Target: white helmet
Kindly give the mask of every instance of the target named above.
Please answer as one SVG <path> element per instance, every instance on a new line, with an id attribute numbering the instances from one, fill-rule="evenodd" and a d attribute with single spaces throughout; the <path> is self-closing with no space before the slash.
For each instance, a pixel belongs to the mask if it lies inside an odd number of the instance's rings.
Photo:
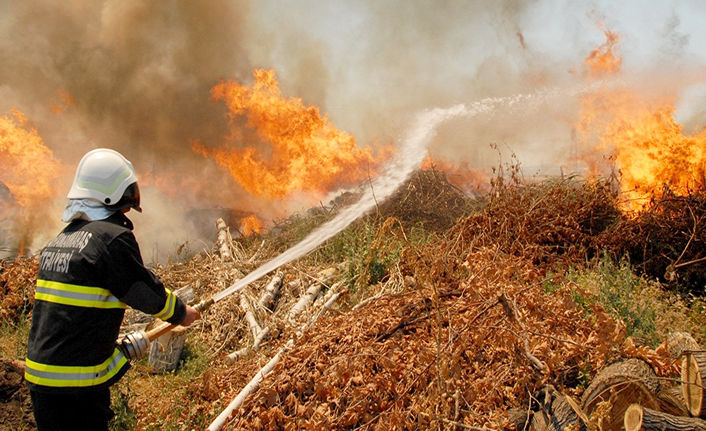
<path id="1" fill-rule="evenodd" d="M 101 148 L 88 152 L 79 163 L 71 189 L 67 196 L 70 199 L 92 199 L 117 210 L 131 207 L 141 212 L 139 188 L 137 186 L 137 177 L 132 163 L 115 150 Z"/>

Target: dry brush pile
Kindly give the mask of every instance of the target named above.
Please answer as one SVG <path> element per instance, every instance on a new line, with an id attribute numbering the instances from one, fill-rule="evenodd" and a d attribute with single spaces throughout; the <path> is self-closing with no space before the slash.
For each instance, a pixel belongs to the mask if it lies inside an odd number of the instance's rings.
<path id="1" fill-rule="evenodd" d="M 160 423 L 202 425 L 219 413 L 278 351 L 282 353 L 279 362 L 227 421 L 227 429 L 496 429 L 513 426 L 512 408 L 526 412 L 525 421 L 548 396 L 548 388 L 578 398 L 602 366 L 622 358 L 641 358 L 663 377 L 675 376 L 675 361 L 663 350 L 638 345 L 628 336 L 625 325 L 597 304 L 575 301 L 592 295 L 561 274 L 565 268 L 580 266 L 608 251 L 616 256 L 642 249 L 645 263 L 676 252 L 671 262 L 685 263 L 701 259 L 703 194 L 686 203 L 688 211 L 679 215 L 679 198 L 658 204 L 650 214 L 629 218 L 620 209 L 619 197 L 609 182 L 560 179 L 534 183 L 493 181 L 493 190 L 480 200 L 469 200 L 436 171 L 420 171 L 375 213 L 351 226 L 348 241 L 355 243 L 351 253 L 340 252 L 341 240 L 333 239 L 312 255 L 284 267 L 213 306 L 190 332 L 189 342 L 209 362 L 200 373 L 166 394 L 164 387 L 179 379 L 179 369 L 171 379 L 158 380 L 141 364 L 119 386 L 120 394 L 135 394 L 129 406 L 136 414 L 135 429 L 152 429 Z M 325 212 L 279 222 L 269 235 L 233 239 L 225 229 L 211 252 L 155 270 L 171 290 L 190 287 L 197 301 L 211 297 L 300 239 L 315 223 L 332 215 Z M 30 311 L 36 260 L 31 264 L 8 264 L 2 274 L 3 308 L 10 318 Z M 264 292 L 277 277 L 278 289 L 267 306 L 261 303 Z M 652 248 L 643 246 L 659 236 L 659 244 L 669 244 L 669 235 L 686 243 Z M 431 234 L 419 243 L 411 239 L 410 231 L 422 227 Z M 312 289 L 317 290 L 306 307 L 291 313 Z M 323 302 L 339 297 L 329 312 L 321 313 Z M 699 261 L 675 270 L 699 267 Z"/>
<path id="2" fill-rule="evenodd" d="M 706 280 L 706 187 L 689 189 L 679 195 L 665 185 L 659 195 L 653 195 L 649 202 L 635 214 L 623 216 L 612 230 L 612 236 L 604 238 L 603 246 L 611 250 L 614 255 L 628 255 L 635 266 L 645 274 L 658 279 L 670 286 L 683 288 L 697 295 L 702 295 Z"/>
<path id="3" fill-rule="evenodd" d="M 463 264 L 467 274 L 455 283 L 433 281 L 435 273 L 422 277 L 414 291 L 380 297 L 357 309 L 324 319 L 305 333 L 262 385 L 261 389 L 246 401 L 231 424 L 234 429 L 353 429 L 364 426 L 374 429 L 443 429 L 449 425 L 501 428 L 509 407 L 529 408 L 530 397 L 548 382 L 575 393 L 581 372 L 597 369 L 607 362 L 625 354 L 621 349 L 626 340 L 625 328 L 600 309 L 595 309 L 590 320 L 584 318 L 585 312 L 573 302 L 569 288 L 549 295 L 542 288 L 542 277 L 528 261 L 520 262 L 492 248 L 470 253 Z M 661 366 L 658 356 L 644 351 L 646 357 Z M 419 274 L 435 269 L 418 267 Z"/>

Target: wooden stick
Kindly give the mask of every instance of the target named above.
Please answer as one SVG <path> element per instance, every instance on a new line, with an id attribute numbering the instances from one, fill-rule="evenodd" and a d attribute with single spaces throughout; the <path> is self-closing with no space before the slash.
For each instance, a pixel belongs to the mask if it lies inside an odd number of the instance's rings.
<path id="1" fill-rule="evenodd" d="M 252 346 L 250 347 L 246 346 L 226 356 L 226 361 L 231 365 L 251 351 L 257 351 L 260 345 L 265 338 L 270 332 L 270 328 L 266 326 L 255 338 Z"/>
<path id="2" fill-rule="evenodd" d="M 356 311 L 362 308 L 369 303 L 373 301 L 382 297 L 383 295 L 384 294 L 380 293 L 376 295 L 375 296 L 369 297 L 362 301 L 352 308 L 353 311 Z"/>
<path id="3" fill-rule="evenodd" d="M 225 423 L 231 416 L 234 410 L 240 407 L 246 397 L 259 388 L 259 384 L 264 377 L 270 373 L 277 363 L 281 355 L 288 349 L 289 345 L 288 345 L 279 350 L 277 354 L 259 371 L 255 375 L 251 380 L 241 391 L 236 397 L 224 410 L 209 426 L 207 431 L 220 431 L 223 427 Z"/>

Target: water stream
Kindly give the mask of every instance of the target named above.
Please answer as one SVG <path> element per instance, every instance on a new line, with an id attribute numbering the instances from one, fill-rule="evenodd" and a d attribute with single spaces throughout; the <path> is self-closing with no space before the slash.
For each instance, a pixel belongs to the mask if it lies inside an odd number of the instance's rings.
<path id="1" fill-rule="evenodd" d="M 416 117 L 406 136 L 402 139 L 398 154 L 383 170 L 379 177 L 373 180 L 370 186 L 358 202 L 344 209 L 334 218 L 314 230 L 300 242 L 268 262 L 259 267 L 213 297 L 216 302 L 239 290 L 279 267 L 305 255 L 347 227 L 358 218 L 392 195 L 414 170 L 418 169 L 426 155 L 426 147 L 434 136 L 438 127 L 449 120 L 463 117 L 467 118 L 496 111 L 501 109 L 505 112 L 514 112 L 520 109 L 524 111 L 532 111 L 553 97 L 572 95 L 565 92 L 539 92 L 527 95 L 517 95 L 508 97 L 483 99 L 468 106 L 461 104 L 448 108 L 439 108 L 422 111 Z M 578 88 L 574 93 L 585 91 Z"/>

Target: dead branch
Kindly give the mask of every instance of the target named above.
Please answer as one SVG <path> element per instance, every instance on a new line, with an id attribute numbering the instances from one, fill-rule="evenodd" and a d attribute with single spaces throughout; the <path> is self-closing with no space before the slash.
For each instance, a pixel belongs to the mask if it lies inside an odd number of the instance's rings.
<path id="1" fill-rule="evenodd" d="M 270 281 L 264 289 L 258 301 L 258 305 L 262 308 L 266 309 L 270 309 L 274 303 L 274 299 L 277 295 L 281 286 L 283 281 L 283 277 L 281 272 L 279 272 L 274 275 Z"/>
<path id="2" fill-rule="evenodd" d="M 265 327 L 254 339 L 253 345 L 244 347 L 226 356 L 226 361 L 231 365 L 247 355 L 251 351 L 257 351 L 259 348 L 263 340 L 267 337 L 270 332 L 270 327 Z"/>
<path id="3" fill-rule="evenodd" d="M 220 255 L 222 260 L 226 261 L 233 259 L 230 248 L 230 244 L 232 243 L 232 238 L 230 234 L 229 229 L 225 222 L 222 218 L 218 218 L 216 222 L 216 227 L 218 231 L 216 244 Z"/>
<path id="4" fill-rule="evenodd" d="M 259 371 L 255 375 L 248 384 L 211 424 L 207 431 L 220 431 L 226 422 L 231 416 L 234 410 L 240 407 L 247 396 L 254 392 L 259 386 L 261 380 L 272 371 L 281 356 L 287 352 L 294 344 L 294 338 L 291 338 L 263 368 Z M 324 305 L 319 313 L 311 320 L 301 326 L 301 329 L 296 333 L 300 334 L 308 327 L 314 323 L 327 310 L 328 310 L 338 297 L 338 294 L 334 294 Z"/>
<path id="5" fill-rule="evenodd" d="M 287 316 L 287 320 L 291 322 L 295 321 L 300 314 L 308 307 L 313 304 L 319 295 L 323 286 L 319 283 L 314 283 L 308 288 L 306 292 L 299 300 L 290 310 Z"/>
<path id="6" fill-rule="evenodd" d="M 263 331 L 255 316 L 252 309 L 251 305 L 247 298 L 241 292 L 240 297 L 240 305 L 243 310 L 245 314 L 245 316 L 254 339 L 259 333 Z"/>

